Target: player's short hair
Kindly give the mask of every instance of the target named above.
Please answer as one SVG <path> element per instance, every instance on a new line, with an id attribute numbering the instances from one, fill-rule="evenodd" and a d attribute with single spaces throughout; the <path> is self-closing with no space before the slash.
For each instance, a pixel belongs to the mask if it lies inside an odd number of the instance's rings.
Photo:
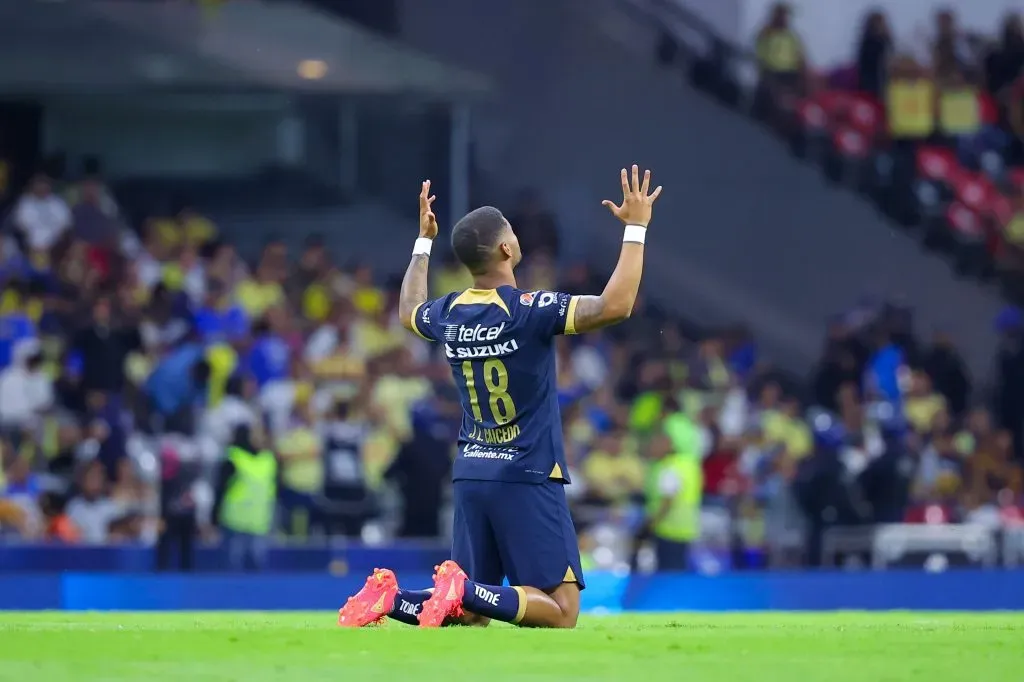
<path id="1" fill-rule="evenodd" d="M 452 249 L 456 257 L 472 273 L 477 274 L 487 269 L 492 253 L 499 242 L 501 235 L 507 224 L 506 220 L 499 210 L 491 206 L 484 206 L 474 210 L 467 214 L 455 224 L 451 236 Z"/>

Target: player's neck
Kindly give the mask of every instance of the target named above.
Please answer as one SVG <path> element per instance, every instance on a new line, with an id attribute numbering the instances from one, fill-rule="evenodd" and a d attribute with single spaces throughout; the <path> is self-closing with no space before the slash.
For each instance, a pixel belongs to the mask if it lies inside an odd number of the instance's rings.
<path id="1" fill-rule="evenodd" d="M 475 289 L 495 289 L 501 286 L 509 286 L 516 287 L 516 280 L 513 272 L 496 272 L 486 274 L 474 275 L 474 283 L 473 285 Z"/>

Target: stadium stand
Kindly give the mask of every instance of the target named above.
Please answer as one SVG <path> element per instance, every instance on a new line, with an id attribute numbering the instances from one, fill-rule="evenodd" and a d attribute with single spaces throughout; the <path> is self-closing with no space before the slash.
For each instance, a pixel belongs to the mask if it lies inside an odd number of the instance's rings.
<path id="1" fill-rule="evenodd" d="M 9 159 L 8 217 L 0 249 L 0 453 L 3 457 L 0 534 L 12 543 L 152 547 L 152 566 L 192 568 L 192 551 L 219 553 L 224 461 L 242 426 L 277 455 L 282 470 L 271 544 L 316 547 L 335 539 L 376 543 L 447 536 L 447 480 L 457 412 L 443 357 L 397 325 L 395 277 L 407 256 L 406 218 L 417 179 L 429 172 L 455 183 L 434 147 L 403 148 L 405 140 L 447 133 L 448 115 L 411 105 L 407 118 L 386 120 L 378 109 L 361 121 L 373 159 L 357 159 L 362 182 L 346 188 L 342 174 L 314 164 L 210 172 L 209 159 L 241 160 L 239 138 L 216 139 L 242 120 L 214 111 L 198 135 L 159 145 L 165 154 L 184 148 L 161 177 L 138 172 L 158 162 L 123 141 L 143 139 L 147 129 L 80 128 L 68 134 L 68 159 L 41 167 L 42 152 Z M 874 562 L 917 566 L 938 550 L 960 563 L 1009 562 L 1017 551 L 995 547 L 1024 517 L 1021 447 L 1024 442 L 1024 315 L 1010 307 L 993 323 L 991 306 L 953 303 L 947 320 L 984 320 L 966 358 L 945 333 L 922 339 L 919 301 L 853 299 L 826 279 L 796 282 L 817 305 L 796 322 L 745 304 L 716 305 L 730 286 L 709 286 L 670 254 L 688 242 L 667 237 L 663 261 L 652 255 L 651 278 L 632 320 L 619 330 L 559 342 L 559 390 L 575 483 L 569 490 L 588 567 L 653 569 L 657 558 L 639 531 L 652 490 L 647 475 L 665 443 L 702 459 L 701 536 L 693 538 L 691 563 L 701 570 Z M 872 47 L 865 46 L 861 89 L 819 85 L 843 80 L 806 66 L 780 11 L 749 58 L 700 27 L 702 41 L 719 49 L 691 60 L 693 83 L 738 108 L 744 85 L 714 59 L 761 59 L 764 73 L 751 91 L 752 110 L 828 177 L 862 193 L 928 245 L 952 254 L 959 273 L 1002 277 L 1013 294 L 1013 229 L 1022 197 L 1010 188 L 1022 178 L 990 100 L 981 90 L 943 89 L 938 109 L 901 122 L 898 103 L 935 94 L 917 66 L 870 83 Z M 590 181 L 590 149 L 602 112 L 583 117 L 594 95 L 575 85 L 578 125 L 525 101 L 509 114 L 551 154 L 551 164 L 512 163 L 498 199 L 528 184 L 542 184 L 509 214 L 533 252 L 523 264 L 522 287 L 583 293 L 598 290 L 607 260 L 580 245 L 610 243 L 582 226 L 592 220 L 589 193 L 561 183 L 551 197 L 543 173 Z M 791 187 L 746 194 L 711 178 L 707 194 L 722 204 L 694 216 L 745 230 L 776 225 L 771 212 L 795 196 Z M 551 3 L 554 20 L 535 29 L 572 42 L 564 55 L 542 40 L 531 47 L 545 57 L 562 56 L 566 78 L 606 36 L 597 30 L 562 36 L 558 21 L 575 17 L 567 4 Z M 751 148 L 678 159 L 680 185 L 759 155 L 765 132 L 743 127 Z M 302 25 L 304 9 L 251 2 L 235 15 L 229 1 L 214 16 L 223 38 L 267 13 Z M 438 294 L 466 287 L 466 273 L 449 260 L 434 259 L 432 287 Z M 733 245 L 721 258 L 766 280 L 779 265 Z M 487 173 L 503 156 L 479 149 L 473 191 L 479 195 L 496 186 Z M 488 80 L 460 69 L 431 76 L 471 93 Z M 192 103 L 167 118 L 176 136 L 195 120 Z M 470 7 L 436 11 L 442 22 L 474 21 Z M 673 137 L 673 128 L 637 131 L 638 145 Z M 704 125 L 720 110 L 704 101 L 688 121 Z M 990 383 L 970 370 L 995 358 L 999 368 Z M 941 546 L 916 531 L 923 525 L 946 527 Z M 645 108 L 680 101 L 651 88 Z M 828 260 L 832 250 L 812 248 L 793 260 Z M 529 25 L 530 13 L 513 5 L 503 10 Z M 63 111 L 88 113 L 91 103 L 69 101 Z M 754 226 L 734 218 L 765 211 L 769 214 Z M 627 113 L 630 103 L 609 103 L 612 118 Z M 659 47 L 665 59 L 680 45 L 666 38 Z M 630 139 L 601 152 L 630 154 Z M 691 303 L 684 290 L 702 290 L 703 303 Z M 165 6 L 136 7 L 138 17 Z M 366 63 L 400 58 L 390 51 Z M 331 83 L 345 93 L 358 85 Z"/>

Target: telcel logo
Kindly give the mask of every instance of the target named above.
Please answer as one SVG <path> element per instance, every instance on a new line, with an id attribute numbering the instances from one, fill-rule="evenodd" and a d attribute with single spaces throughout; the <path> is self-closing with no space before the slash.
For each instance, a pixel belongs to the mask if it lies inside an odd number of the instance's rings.
<path id="1" fill-rule="evenodd" d="M 474 327 L 461 326 L 459 330 L 458 341 L 471 343 L 475 342 L 492 341 L 498 338 L 503 331 L 505 323 L 501 323 L 498 327 L 486 327 L 482 325 L 477 325 Z"/>

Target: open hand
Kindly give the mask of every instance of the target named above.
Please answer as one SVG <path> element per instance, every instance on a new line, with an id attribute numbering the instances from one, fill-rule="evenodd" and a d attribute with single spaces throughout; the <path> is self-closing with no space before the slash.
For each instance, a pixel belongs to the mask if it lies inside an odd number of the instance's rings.
<path id="1" fill-rule="evenodd" d="M 659 186 L 648 195 L 651 174 L 649 169 L 645 171 L 641 185 L 638 166 L 634 164 L 632 168 L 632 182 L 630 183 L 626 168 L 621 169 L 620 175 L 623 197 L 621 205 L 617 205 L 609 200 L 602 201 L 602 205 L 607 207 L 619 220 L 628 225 L 636 225 L 647 227 L 651 219 L 653 204 L 660 194 L 663 187 Z"/>
<path id="2" fill-rule="evenodd" d="M 425 180 L 422 184 L 421 191 L 419 198 L 419 236 L 423 238 L 434 239 L 438 233 L 438 227 L 435 216 L 431 209 L 432 204 L 437 197 L 430 194 L 430 190 L 431 180 Z"/>

